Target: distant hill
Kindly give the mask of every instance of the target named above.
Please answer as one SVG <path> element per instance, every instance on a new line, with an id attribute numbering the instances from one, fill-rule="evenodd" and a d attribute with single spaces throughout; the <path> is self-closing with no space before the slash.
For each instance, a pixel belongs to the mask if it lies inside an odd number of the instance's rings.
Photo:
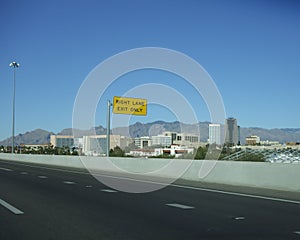
<path id="1" fill-rule="evenodd" d="M 112 134 L 117 134 L 129 137 L 148 136 L 158 135 L 165 131 L 183 132 L 192 133 L 197 133 L 200 127 L 200 137 L 202 142 L 206 142 L 208 138 L 208 128 L 209 122 L 201 122 L 197 124 L 185 124 L 177 121 L 173 122 L 156 121 L 151 123 L 144 123 L 138 122 L 127 127 L 118 127 L 112 129 Z M 300 128 L 290 129 L 292 128 L 280 129 L 249 128 L 241 128 L 241 143 L 244 144 L 246 136 L 257 135 L 263 140 L 279 141 L 280 143 L 291 142 L 300 142 Z M 17 135 L 15 138 L 15 144 L 44 144 L 50 142 L 50 135 L 54 133 L 41 129 L 37 129 L 32 131 Z M 106 128 L 100 126 L 86 130 L 77 130 L 78 137 L 86 135 L 93 135 L 95 131 L 99 135 L 106 134 Z M 73 135 L 72 128 L 67 128 L 56 134 L 59 135 Z M 11 138 L 5 139 L 7 140 L 0 141 L 0 145 L 11 145 Z"/>
<path id="2" fill-rule="evenodd" d="M 24 144 L 46 144 L 50 142 L 50 135 L 54 133 L 50 132 L 40 129 L 35 129 L 37 130 L 30 131 L 23 134 L 18 134 L 20 135 L 15 136 L 15 145 Z M 12 139 L 11 137 L 0 142 L 0 147 L 1 145 L 5 146 L 13 144 L 12 143 Z"/>
<path id="3" fill-rule="evenodd" d="M 97 126 L 99 127 L 95 127 L 88 130 L 80 130 L 76 129 L 76 137 L 79 137 L 93 135 L 96 133 L 96 135 L 99 135 L 106 134 L 106 128 L 101 127 L 103 126 Z M 64 129 L 60 132 L 56 134 L 58 135 L 67 135 L 72 136 L 73 134 L 73 129 L 71 128 L 66 128 L 68 129 Z"/>
<path id="4" fill-rule="evenodd" d="M 273 129 L 253 128 L 241 128 L 241 139 L 243 144 L 245 141 L 245 137 L 252 135 L 256 135 L 260 137 L 260 139 L 264 141 L 266 140 L 279 141 L 280 143 L 293 142 L 300 142 L 300 128 L 294 129 L 289 128 L 281 129 Z"/>

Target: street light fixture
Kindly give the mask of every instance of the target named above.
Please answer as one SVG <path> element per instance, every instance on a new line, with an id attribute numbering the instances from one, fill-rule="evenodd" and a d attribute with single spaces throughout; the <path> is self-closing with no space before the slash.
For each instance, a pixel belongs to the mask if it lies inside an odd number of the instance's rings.
<path id="1" fill-rule="evenodd" d="M 11 63 L 10 64 L 9 66 L 14 68 L 13 81 L 13 91 L 12 108 L 12 153 L 14 153 L 14 138 L 15 132 L 14 134 L 15 128 L 15 92 L 16 78 L 15 80 L 16 72 L 16 67 L 17 69 L 20 65 L 16 62 L 15 61 Z"/>

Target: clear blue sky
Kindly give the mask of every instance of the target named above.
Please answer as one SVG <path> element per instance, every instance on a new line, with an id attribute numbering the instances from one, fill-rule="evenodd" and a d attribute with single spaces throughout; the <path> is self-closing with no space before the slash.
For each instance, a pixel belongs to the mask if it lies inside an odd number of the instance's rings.
<path id="1" fill-rule="evenodd" d="M 184 53 L 198 61 L 213 78 L 223 98 L 227 115 L 236 117 L 241 127 L 292 128 L 299 128 L 300 52 L 300 1 L 267 1 L 261 0 L 245 1 L 215 0 L 199 1 L 143 1 L 53 0 L 49 1 L 15 0 L 1 2 L 0 7 L 0 94 L 0 140 L 11 136 L 12 94 L 12 71 L 9 67 L 10 62 L 16 60 L 22 66 L 17 70 L 16 125 L 16 134 L 39 128 L 55 132 L 72 126 L 72 118 L 73 104 L 78 90 L 85 78 L 96 65 L 110 56 L 129 49 L 148 46 L 170 48 Z M 168 83 L 172 76 L 152 71 L 141 74 L 136 73 L 126 76 L 127 80 L 114 83 L 117 90 L 108 91 L 106 97 L 111 97 L 127 91 L 129 82 L 130 87 L 134 87 L 134 78 L 150 78 L 156 82 Z M 138 121 L 173 120 L 172 114 L 165 113 L 154 106 L 149 109 L 152 115 L 145 118 L 133 118 Z M 210 121 L 206 107 L 200 102 L 194 105 L 199 121 Z M 97 123 L 105 126 L 105 110 L 100 101 L 97 113 Z M 193 91 L 186 86 L 178 86 L 186 96 L 193 98 Z"/>

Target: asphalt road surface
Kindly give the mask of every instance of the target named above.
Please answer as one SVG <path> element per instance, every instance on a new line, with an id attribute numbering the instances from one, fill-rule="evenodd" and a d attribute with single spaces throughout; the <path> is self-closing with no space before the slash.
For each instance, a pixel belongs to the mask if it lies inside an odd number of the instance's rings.
<path id="1" fill-rule="evenodd" d="M 57 240 L 114 239 L 173 239 L 277 239 L 300 239 L 300 202 L 296 199 L 289 199 L 288 195 L 280 197 L 266 197 L 268 191 L 263 190 L 260 195 L 246 194 L 240 194 L 240 189 L 227 191 L 215 191 L 212 186 L 200 187 L 188 187 L 176 184 L 154 192 L 139 194 L 127 193 L 114 190 L 99 182 L 86 172 L 78 170 L 16 163 L 0 160 L 0 240 L 53 239 Z M 132 181 L 121 178 L 113 177 L 114 181 Z"/>

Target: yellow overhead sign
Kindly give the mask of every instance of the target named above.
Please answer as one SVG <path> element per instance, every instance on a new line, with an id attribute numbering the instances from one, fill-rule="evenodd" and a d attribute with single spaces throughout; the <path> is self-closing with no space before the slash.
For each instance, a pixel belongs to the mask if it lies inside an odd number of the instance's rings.
<path id="1" fill-rule="evenodd" d="M 145 99 L 131 98 L 119 97 L 115 96 L 113 100 L 113 113 L 120 114 L 140 115 L 146 116 L 147 114 L 147 100 Z"/>

